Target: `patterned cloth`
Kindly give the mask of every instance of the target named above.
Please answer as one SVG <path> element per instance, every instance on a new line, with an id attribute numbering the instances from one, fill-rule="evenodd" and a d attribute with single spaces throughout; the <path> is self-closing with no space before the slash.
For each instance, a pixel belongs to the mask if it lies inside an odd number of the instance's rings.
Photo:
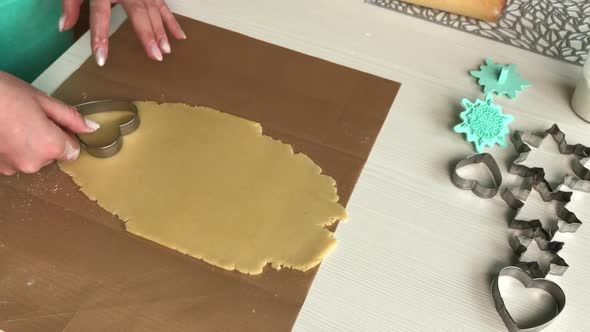
<path id="1" fill-rule="evenodd" d="M 485 37 L 530 51 L 576 64 L 582 64 L 586 59 L 590 43 L 590 0 L 510 0 L 499 22 L 485 22 L 474 19 L 406 3 L 396 0 L 365 0 L 366 2 L 457 29 L 480 36 Z"/>

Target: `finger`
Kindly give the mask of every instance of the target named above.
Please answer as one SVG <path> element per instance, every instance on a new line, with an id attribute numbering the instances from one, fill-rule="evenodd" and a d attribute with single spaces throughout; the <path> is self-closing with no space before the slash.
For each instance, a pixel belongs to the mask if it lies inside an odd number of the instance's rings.
<path id="1" fill-rule="evenodd" d="M 164 27 L 160 13 L 158 7 L 154 5 L 150 5 L 148 8 L 148 12 L 154 34 L 158 44 L 162 52 L 167 54 L 171 53 L 171 48 Z"/>
<path id="2" fill-rule="evenodd" d="M 62 0 L 62 9 L 63 13 L 59 20 L 59 30 L 60 32 L 71 29 L 76 23 L 79 17 L 81 4 L 82 4 L 83 0 Z"/>
<path id="3" fill-rule="evenodd" d="M 148 10 L 143 1 L 127 1 L 123 2 L 123 6 L 131 21 L 137 35 L 144 48 L 146 53 L 149 57 L 158 61 L 162 61 L 163 57 L 155 36 L 149 16 Z"/>
<path id="4" fill-rule="evenodd" d="M 91 41 L 91 47 L 97 63 L 100 67 L 104 65 L 108 56 L 108 40 L 111 11 L 111 2 L 108 0 L 91 0 L 90 5 L 90 19 Z"/>
<path id="5" fill-rule="evenodd" d="M 80 152 L 80 146 L 78 141 L 72 136 L 64 132 L 62 132 L 64 139 L 64 147 L 61 155 L 54 159 L 65 161 L 72 161 L 78 159 Z"/>
<path id="6" fill-rule="evenodd" d="M 99 124 L 89 119 L 85 119 L 74 107 L 65 104 L 49 96 L 39 96 L 39 102 L 42 109 L 45 113 L 47 117 L 59 125 L 75 133 L 88 133 L 93 132 L 99 128 Z"/>
<path id="7" fill-rule="evenodd" d="M 185 39 L 187 38 L 185 33 L 182 29 L 180 25 L 165 3 L 162 3 L 159 8 L 161 16 L 167 28 L 172 34 L 176 39 Z"/>
<path id="8" fill-rule="evenodd" d="M 0 174 L 3 175 L 7 176 L 11 176 L 15 174 L 16 174 L 16 170 L 12 168 L 0 168 Z"/>
<path id="9" fill-rule="evenodd" d="M 9 176 L 14 175 L 16 172 L 16 170 L 11 166 L 0 158 L 0 175 L 4 175 Z"/>
<path id="10" fill-rule="evenodd" d="M 56 160 L 71 161 L 77 159 L 80 153 L 80 146 L 78 140 L 72 135 L 64 131 L 54 123 L 49 121 L 46 128 L 44 143 L 42 146 L 36 146 L 36 151 L 34 154 L 40 159 L 35 163 L 41 166 L 44 166 Z"/>

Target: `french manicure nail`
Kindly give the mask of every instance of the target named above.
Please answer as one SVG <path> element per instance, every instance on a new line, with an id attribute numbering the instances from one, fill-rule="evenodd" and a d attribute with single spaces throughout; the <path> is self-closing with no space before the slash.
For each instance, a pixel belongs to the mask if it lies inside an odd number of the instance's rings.
<path id="1" fill-rule="evenodd" d="M 64 31 L 65 19 L 65 15 L 62 14 L 62 15 L 59 20 L 58 24 L 59 32 L 63 32 Z"/>
<path id="2" fill-rule="evenodd" d="M 75 160 L 79 157 L 80 151 L 79 149 L 74 148 L 70 142 L 68 141 L 66 141 L 65 146 L 65 152 L 64 150 L 65 159 L 69 161 L 74 160 Z"/>
<path id="3" fill-rule="evenodd" d="M 161 49 L 164 53 L 169 54 L 171 53 L 171 47 L 167 39 L 163 38 L 160 41 L 159 45 Z"/>
<path id="4" fill-rule="evenodd" d="M 95 58 L 98 65 L 102 67 L 105 64 L 106 60 L 106 56 L 103 48 L 98 48 L 95 53 Z"/>
<path id="5" fill-rule="evenodd" d="M 92 120 L 85 118 L 84 120 L 86 124 L 87 127 L 93 132 L 99 129 L 100 128 L 100 124 Z"/>
<path id="6" fill-rule="evenodd" d="M 181 39 L 187 39 L 187 37 L 185 33 L 179 25 L 178 24 L 178 28 L 180 35 Z"/>
<path id="7" fill-rule="evenodd" d="M 155 42 L 151 45 L 150 50 L 151 52 L 153 57 L 158 61 L 162 61 L 163 60 L 163 56 L 158 46 Z"/>

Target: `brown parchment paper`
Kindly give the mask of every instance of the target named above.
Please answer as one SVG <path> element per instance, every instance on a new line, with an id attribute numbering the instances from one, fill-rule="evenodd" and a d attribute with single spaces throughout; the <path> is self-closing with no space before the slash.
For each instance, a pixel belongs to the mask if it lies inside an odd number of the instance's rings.
<path id="1" fill-rule="evenodd" d="M 127 233 L 118 218 L 103 210 L 83 195 L 69 177 L 53 165 L 36 174 L 0 178 L 0 329 L 10 332 L 25 331 L 289 331 L 293 325 L 318 268 L 305 273 L 286 269 L 279 271 L 267 268 L 262 275 L 251 276 L 220 269 Z M 128 21 L 111 37 L 109 61 L 100 69 L 90 58 L 54 93 L 55 97 L 72 104 L 98 99 L 119 98 L 204 105 L 262 123 L 264 133 L 293 145 L 295 151 L 307 154 L 329 175 L 336 179 L 342 203 L 346 204 L 399 87 L 397 83 L 331 63 L 183 17 L 178 17 L 189 39 L 173 43 L 173 53 L 160 63 L 147 59 Z"/>

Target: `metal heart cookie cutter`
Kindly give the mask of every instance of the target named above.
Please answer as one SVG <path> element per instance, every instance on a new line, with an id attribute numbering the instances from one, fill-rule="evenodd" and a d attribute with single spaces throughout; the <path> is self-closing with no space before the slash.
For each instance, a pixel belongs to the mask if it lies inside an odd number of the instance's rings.
<path id="1" fill-rule="evenodd" d="M 495 159 L 488 153 L 483 153 L 481 154 L 473 155 L 458 162 L 452 172 L 451 181 L 457 188 L 465 190 L 470 190 L 479 197 L 487 199 L 494 197 L 497 193 L 502 182 L 502 173 Z M 483 164 L 487 167 L 493 178 L 494 184 L 491 186 L 484 185 L 476 179 L 468 179 L 459 175 L 458 171 L 462 168 L 469 165 L 473 165 L 475 164 Z"/>
<path id="2" fill-rule="evenodd" d="M 139 127 L 140 121 L 138 110 L 134 103 L 129 101 L 117 100 L 100 100 L 98 101 L 93 101 L 77 105 L 75 107 L 82 116 L 86 116 L 99 113 L 103 113 L 117 111 L 126 111 L 132 113 L 131 119 L 119 125 L 119 133 L 112 141 L 105 145 L 92 145 L 87 143 L 78 136 L 79 141 L 81 146 L 91 155 L 98 158 L 106 158 L 111 157 L 118 153 L 121 149 L 123 144 L 123 136 L 127 135 L 133 132 Z"/>
<path id="3" fill-rule="evenodd" d="M 510 266 L 501 270 L 498 275 L 494 280 L 492 284 L 492 294 L 495 302 L 496 308 L 503 321 L 510 332 L 535 332 L 543 330 L 546 327 L 563 311 L 566 303 L 566 297 L 562 289 L 555 282 L 540 278 L 534 278 L 519 266 Z M 546 317 L 546 321 L 536 326 L 524 327 L 518 325 L 505 306 L 504 299 L 501 293 L 499 285 L 499 279 L 504 276 L 511 277 L 519 281 L 527 288 L 531 288 L 543 290 L 549 294 L 554 302 L 555 306 L 555 310 L 550 316 Z"/>

